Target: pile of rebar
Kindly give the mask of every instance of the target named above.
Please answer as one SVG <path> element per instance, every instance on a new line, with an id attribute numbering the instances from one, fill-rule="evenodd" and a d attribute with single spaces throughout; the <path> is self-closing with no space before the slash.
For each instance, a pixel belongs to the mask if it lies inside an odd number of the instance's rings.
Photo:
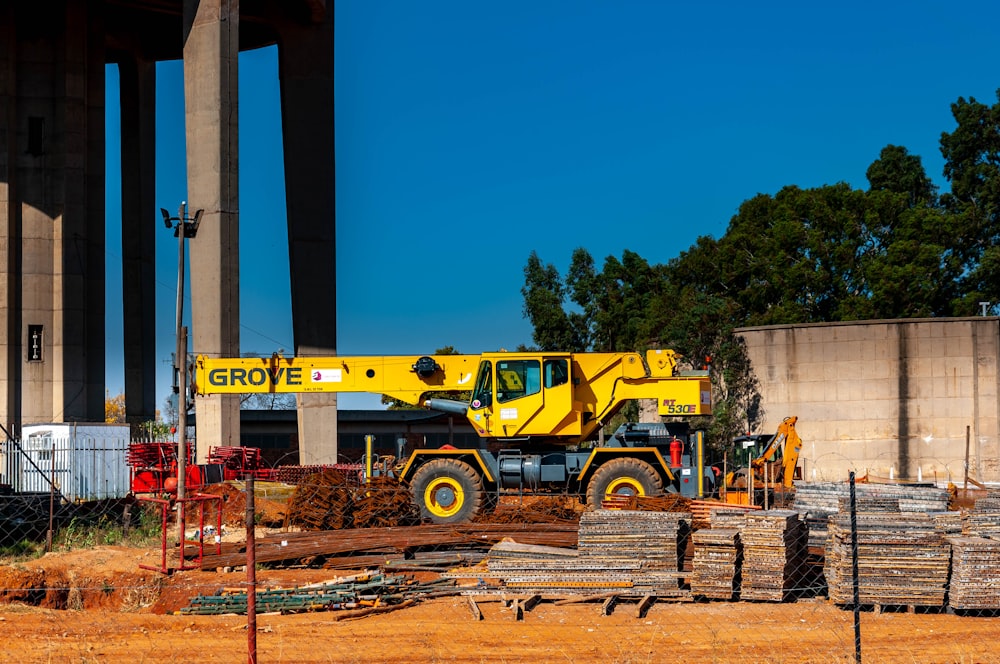
<path id="1" fill-rule="evenodd" d="M 790 510 L 749 511 L 745 516 L 746 524 L 741 535 L 743 547 L 742 582 L 739 596 L 743 599 L 779 602 L 787 600 L 798 586 L 805 568 L 808 536 L 807 528 L 797 512 Z"/>
<path id="2" fill-rule="evenodd" d="M 353 527 L 360 528 L 385 527 L 417 524 L 421 519 L 412 500 L 409 490 L 402 486 L 397 479 L 381 476 L 375 477 L 355 491 L 357 497 L 354 501 L 353 510 Z"/>
<path id="3" fill-rule="evenodd" d="M 400 553 L 457 546 L 466 549 L 477 546 L 485 549 L 506 537 L 512 537 L 523 543 L 556 546 L 574 546 L 577 539 L 577 524 L 472 524 L 432 525 L 319 531 L 285 532 L 255 539 L 255 558 L 257 563 L 313 564 L 320 567 L 328 558 L 357 556 L 359 565 L 371 564 L 372 560 L 385 559 L 385 553 Z M 224 544 L 222 555 L 205 555 L 200 566 L 203 570 L 246 565 L 245 544 Z M 362 556 L 378 556 L 369 559 Z"/>
<path id="4" fill-rule="evenodd" d="M 528 523 L 536 524 L 545 523 L 560 523 L 569 524 L 578 522 L 582 511 L 582 507 L 577 500 L 561 496 L 537 496 L 519 500 L 512 500 L 508 502 L 503 498 L 493 511 L 484 511 L 475 518 L 475 522 L 497 524 Z"/>
<path id="5" fill-rule="evenodd" d="M 289 502 L 286 520 L 286 524 L 313 530 L 333 530 L 347 527 L 351 524 L 353 503 L 351 491 L 346 482 L 344 475 L 340 471 L 328 469 L 308 476 L 298 485 Z"/>
<path id="6" fill-rule="evenodd" d="M 903 512 L 862 512 L 856 514 L 859 600 L 862 605 L 885 606 L 943 606 L 948 582 L 950 548 L 935 523 L 934 517 L 925 513 Z M 830 517 L 828 542 L 824 570 L 831 600 L 838 604 L 853 604 L 851 514 L 838 514 Z"/>

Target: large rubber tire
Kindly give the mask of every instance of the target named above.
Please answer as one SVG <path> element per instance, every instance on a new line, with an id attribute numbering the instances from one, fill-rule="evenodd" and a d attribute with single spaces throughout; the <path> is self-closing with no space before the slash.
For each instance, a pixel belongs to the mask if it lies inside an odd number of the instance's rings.
<path id="1" fill-rule="evenodd" d="M 663 490 L 662 478 L 649 463 L 636 458 L 618 458 L 606 462 L 594 473 L 587 487 L 587 504 L 598 510 L 607 495 L 644 496 L 654 496 L 661 495 Z"/>
<path id="2" fill-rule="evenodd" d="M 428 462 L 417 469 L 411 482 L 411 490 L 415 504 L 418 506 L 422 517 L 439 524 L 458 523 L 470 520 L 480 512 L 484 499 L 484 489 L 481 476 L 467 463 L 454 459 L 436 459 Z"/>

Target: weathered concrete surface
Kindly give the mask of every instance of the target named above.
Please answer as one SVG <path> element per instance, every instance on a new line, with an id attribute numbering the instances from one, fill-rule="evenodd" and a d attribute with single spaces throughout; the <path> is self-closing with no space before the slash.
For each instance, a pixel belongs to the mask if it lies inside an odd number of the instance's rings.
<path id="1" fill-rule="evenodd" d="M 262 0 L 241 5 L 237 0 L 59 0 L 41 3 L 0 3 L 0 329 L 0 423 L 14 434 L 23 422 L 103 419 L 105 350 L 104 271 L 104 64 L 118 64 L 121 83 L 123 314 L 125 326 L 126 413 L 131 422 L 152 418 L 155 411 L 155 278 L 151 260 L 160 223 L 155 195 L 155 62 L 184 57 L 190 211 L 205 210 L 198 238 L 191 243 L 192 351 L 227 356 L 239 355 L 239 236 L 237 60 L 239 51 L 273 45 L 279 48 L 295 351 L 304 354 L 332 354 L 336 351 L 333 90 L 333 5 L 323 0 Z M 314 399 L 301 415 L 300 445 L 317 464 L 337 460 L 335 399 Z M 240 442 L 237 398 L 211 398 L 198 401 L 198 457 L 203 460 L 210 446 Z M 28 326 L 41 326 L 41 359 L 29 359 Z"/>
<path id="2" fill-rule="evenodd" d="M 765 412 L 764 431 L 773 431 L 785 416 L 798 415 L 797 429 L 803 440 L 802 463 L 806 479 L 830 480 L 845 479 L 849 470 L 887 477 L 960 482 L 964 477 L 967 428 L 969 433 L 970 476 L 981 481 L 1000 481 L 1000 453 L 998 383 L 998 358 L 1000 354 L 1000 319 L 993 317 L 904 320 L 746 328 L 736 331 L 747 343 L 748 353 L 760 384 Z"/>

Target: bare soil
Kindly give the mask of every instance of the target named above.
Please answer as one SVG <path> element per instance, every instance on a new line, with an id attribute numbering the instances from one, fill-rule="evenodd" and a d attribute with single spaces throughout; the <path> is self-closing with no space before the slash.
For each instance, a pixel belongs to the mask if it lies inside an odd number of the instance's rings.
<path id="1" fill-rule="evenodd" d="M 819 599 L 783 604 L 738 602 L 686 603 L 657 602 L 642 618 L 636 616 L 636 604 L 620 603 L 610 615 L 601 615 L 601 603 L 559 605 L 545 600 L 517 620 L 497 597 L 479 597 L 484 620 L 475 620 L 466 597 L 448 597 L 424 601 L 403 610 L 352 620 L 338 620 L 335 612 L 257 616 L 256 642 L 259 662 L 518 662 L 854 662 L 853 614 Z M 159 550 L 106 547 L 47 556 L 31 562 L 0 566 L 0 648 L 5 662 L 247 662 L 248 635 L 246 615 L 195 616 L 174 614 L 194 596 L 245 585 L 246 574 L 186 571 L 167 576 L 139 568 L 139 564 L 158 564 Z M 999 662 L 1000 618 L 916 612 L 861 614 L 862 652 L 864 662 Z M 328 580 L 338 575 L 328 570 L 259 570 L 258 585 L 286 587 Z"/>

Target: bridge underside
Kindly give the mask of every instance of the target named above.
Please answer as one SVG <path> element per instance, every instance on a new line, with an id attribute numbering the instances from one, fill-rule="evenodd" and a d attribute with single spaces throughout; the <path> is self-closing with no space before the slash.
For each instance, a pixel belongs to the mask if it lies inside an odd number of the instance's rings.
<path id="1" fill-rule="evenodd" d="M 155 195 L 155 62 L 183 58 L 189 210 L 205 210 L 197 239 L 191 242 L 192 348 L 216 356 L 239 356 L 238 52 L 275 44 L 278 50 L 294 349 L 296 355 L 336 353 L 333 41 L 333 5 L 322 0 L 152 0 L 65 0 L 43 3 L 2 3 L 0 29 L 5 47 L 0 53 L 0 204 L 0 326 L 0 422 L 12 435 L 29 422 L 104 421 L 105 381 L 105 64 L 117 64 L 120 72 L 124 353 L 126 413 L 132 423 L 153 419 L 155 412 L 155 232 L 160 223 Z M 315 397 L 301 402 L 299 443 L 303 464 L 336 461 L 336 412 L 333 398 Z M 209 397 L 196 399 L 198 456 L 203 459 L 211 446 L 240 444 L 238 401 L 235 397 Z"/>

